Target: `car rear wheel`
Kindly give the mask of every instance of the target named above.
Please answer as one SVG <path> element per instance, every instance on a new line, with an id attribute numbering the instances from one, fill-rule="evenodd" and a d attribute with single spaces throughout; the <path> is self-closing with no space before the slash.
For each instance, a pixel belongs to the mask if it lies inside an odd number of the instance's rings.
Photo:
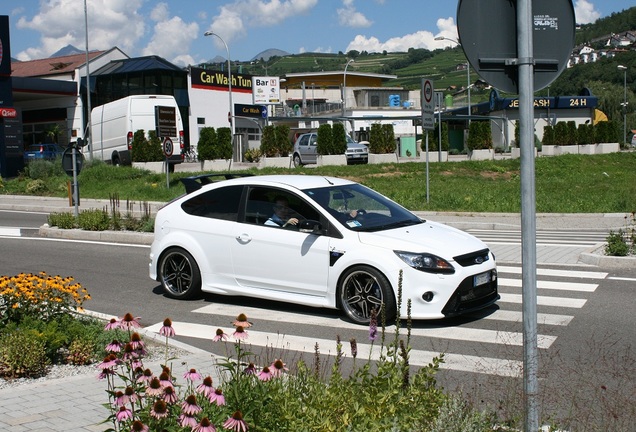
<path id="1" fill-rule="evenodd" d="M 340 277 L 339 294 L 339 304 L 346 317 L 355 323 L 360 324 L 369 324 L 372 311 L 375 309 L 378 314 L 384 305 L 386 320 L 391 321 L 396 315 L 396 305 L 394 293 L 388 280 L 381 272 L 374 268 L 369 266 L 359 265 L 349 269 Z"/>
<path id="2" fill-rule="evenodd" d="M 173 248 L 166 251 L 161 258 L 159 265 L 159 279 L 162 285 L 164 292 L 170 297 L 178 299 L 189 299 L 194 297 L 200 293 L 201 287 L 201 279 L 200 270 L 194 258 L 185 250 L 178 248 Z"/>
<path id="3" fill-rule="evenodd" d="M 294 154 L 293 157 L 293 163 L 296 168 L 301 167 L 302 165 L 302 161 L 299 155 L 300 154 Z"/>

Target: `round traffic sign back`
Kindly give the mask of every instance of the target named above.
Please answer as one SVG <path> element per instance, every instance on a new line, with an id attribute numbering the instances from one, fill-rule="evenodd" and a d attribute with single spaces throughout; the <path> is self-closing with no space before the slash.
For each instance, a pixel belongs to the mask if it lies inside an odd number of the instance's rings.
<path id="1" fill-rule="evenodd" d="M 532 0 L 532 21 L 533 59 L 519 59 L 517 48 L 518 36 L 516 2 L 497 0 L 460 0 L 458 4 L 457 17 L 457 25 L 461 46 L 472 68 L 487 82 L 497 88 L 510 93 L 518 93 L 518 66 L 519 62 L 532 60 L 534 67 L 534 91 L 543 89 L 556 79 L 566 66 L 574 45 L 575 29 L 575 18 L 572 0 Z"/>
<path id="2" fill-rule="evenodd" d="M 76 153 L 75 157 L 76 159 L 76 163 L 75 168 L 76 174 L 80 173 L 83 166 L 84 160 L 83 154 L 73 147 L 69 147 L 65 149 L 62 155 L 62 167 L 69 177 L 73 177 L 73 151 L 77 152 Z"/>

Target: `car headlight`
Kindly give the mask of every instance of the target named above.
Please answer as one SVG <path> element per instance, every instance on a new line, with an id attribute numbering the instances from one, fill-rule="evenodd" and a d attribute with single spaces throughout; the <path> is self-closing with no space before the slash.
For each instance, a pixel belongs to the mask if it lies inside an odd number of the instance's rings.
<path id="1" fill-rule="evenodd" d="M 455 272 L 454 267 L 449 262 L 442 258 L 432 254 L 422 253 L 414 253 L 402 251 L 394 251 L 398 257 L 399 257 L 407 264 L 414 269 L 430 273 L 451 274 Z"/>

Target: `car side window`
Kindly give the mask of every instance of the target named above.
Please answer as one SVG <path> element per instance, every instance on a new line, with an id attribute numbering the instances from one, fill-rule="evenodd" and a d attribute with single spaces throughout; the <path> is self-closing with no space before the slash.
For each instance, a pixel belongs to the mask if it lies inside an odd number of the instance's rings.
<path id="1" fill-rule="evenodd" d="M 300 138 L 299 145 L 302 146 L 306 146 L 308 145 L 309 137 L 308 135 L 302 135 Z"/>
<path id="2" fill-rule="evenodd" d="M 309 141 L 309 145 L 312 146 L 318 145 L 317 144 L 317 136 L 315 134 L 311 134 Z"/>
<path id="3" fill-rule="evenodd" d="M 199 194 L 184 202 L 181 206 L 184 211 L 191 215 L 209 218 L 226 220 L 231 221 L 236 221 L 238 216 L 238 212 L 243 186 L 228 186 L 215 189 Z"/>
<path id="4" fill-rule="evenodd" d="M 320 215 L 315 209 L 304 200 L 296 195 L 280 189 L 263 187 L 255 187 L 250 189 L 246 203 L 245 222 L 255 224 L 269 226 L 277 226 L 271 222 L 279 221 L 279 218 L 287 219 L 294 218 L 298 221 L 303 220 L 320 220 Z M 276 205 L 280 211 L 284 200 L 284 212 L 277 212 Z"/>

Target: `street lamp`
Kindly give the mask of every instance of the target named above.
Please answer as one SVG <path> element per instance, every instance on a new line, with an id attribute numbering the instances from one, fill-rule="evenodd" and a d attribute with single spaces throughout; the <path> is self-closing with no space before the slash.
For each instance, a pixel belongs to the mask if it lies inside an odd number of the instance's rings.
<path id="1" fill-rule="evenodd" d="M 343 97 L 342 110 L 342 114 L 343 118 L 345 116 L 346 106 L 346 77 L 347 69 L 350 64 L 350 63 L 354 62 L 354 59 L 350 59 L 346 64 L 346 65 L 344 69 L 343 82 Z"/>
<path id="2" fill-rule="evenodd" d="M 471 85 L 470 72 L 470 68 L 468 59 L 466 63 L 467 67 L 467 102 L 468 118 L 468 122 L 470 125 L 471 105 Z M 433 39 L 439 41 L 443 40 L 447 40 L 457 44 L 461 46 L 461 43 L 457 40 L 450 38 L 442 36 L 438 36 Z"/>
<path id="3" fill-rule="evenodd" d="M 623 105 L 624 137 L 624 143 L 627 144 L 627 125 L 626 121 L 627 113 L 627 88 L 626 83 L 627 67 L 623 65 L 618 65 L 617 67 L 618 69 L 623 71 L 624 73 L 624 101 L 622 105 Z"/>
<path id="4" fill-rule="evenodd" d="M 234 115 L 233 110 L 232 87 L 231 67 L 230 52 L 228 46 L 222 37 L 217 34 L 211 31 L 204 32 L 204 36 L 215 36 L 219 38 L 224 45 L 226 49 L 227 53 L 227 73 L 228 77 L 229 99 L 229 119 L 231 127 L 232 140 L 234 139 L 235 129 Z"/>

